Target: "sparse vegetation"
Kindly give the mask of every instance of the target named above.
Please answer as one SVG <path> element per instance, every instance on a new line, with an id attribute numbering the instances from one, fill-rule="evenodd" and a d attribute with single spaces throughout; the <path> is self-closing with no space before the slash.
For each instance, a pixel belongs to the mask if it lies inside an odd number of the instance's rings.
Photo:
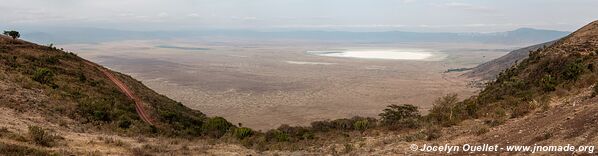
<path id="1" fill-rule="evenodd" d="M 435 140 L 441 137 L 442 135 L 441 128 L 437 126 L 429 125 L 424 128 L 420 129 L 413 133 L 411 133 L 403 137 L 403 140 L 409 142 L 417 141 L 419 140 L 423 140 L 430 141 Z"/>
<path id="2" fill-rule="evenodd" d="M 549 139 L 553 137 L 553 134 L 549 132 L 545 132 L 540 135 L 535 137 L 534 140 L 535 141 L 540 142 L 538 141 L 543 141 Z"/>
<path id="3" fill-rule="evenodd" d="M 441 137 L 442 135 L 441 128 L 437 126 L 427 126 L 423 131 L 426 137 L 425 137 L 427 141 L 430 141 L 435 140 Z"/>
<path id="4" fill-rule="evenodd" d="M 489 132 L 489 128 L 485 125 L 478 125 L 480 126 L 475 126 L 473 130 L 472 131 L 475 135 L 479 135 L 478 136 L 486 133 Z"/>
<path id="5" fill-rule="evenodd" d="M 117 139 L 110 137 L 98 137 L 98 140 L 102 141 L 106 144 L 112 145 L 120 147 L 122 147 L 129 145 L 123 141 L 119 139 Z"/>
<path id="6" fill-rule="evenodd" d="M 56 136 L 50 134 L 40 127 L 36 126 L 29 126 L 29 136 L 31 141 L 36 144 L 43 146 L 50 147 L 54 144 Z"/>
<path id="7" fill-rule="evenodd" d="M 2 143 L 0 143 L 0 153 L 3 155 L 12 155 L 16 156 L 19 155 L 36 156 L 40 156 L 55 155 L 45 150 L 18 145 Z"/>

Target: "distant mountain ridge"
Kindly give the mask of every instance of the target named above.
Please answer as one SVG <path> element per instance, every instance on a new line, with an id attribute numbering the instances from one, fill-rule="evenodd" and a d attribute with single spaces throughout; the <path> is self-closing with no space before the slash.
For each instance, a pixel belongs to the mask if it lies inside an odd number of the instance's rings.
<path id="1" fill-rule="evenodd" d="M 489 33 L 459 33 L 437 32 L 416 32 L 396 31 L 374 32 L 325 31 L 275 31 L 269 32 L 261 31 L 239 30 L 222 30 L 200 31 L 132 31 L 94 28 L 57 28 L 53 29 L 36 30 L 34 29 L 23 31 L 24 38 L 30 40 L 40 43 L 90 43 L 119 40 L 150 39 L 172 39 L 176 38 L 195 39 L 237 39 L 262 40 L 304 40 L 334 42 L 437 42 L 460 43 L 483 43 L 506 44 L 530 44 L 546 42 L 560 38 L 571 32 L 526 28 L 522 28 L 512 31 Z"/>

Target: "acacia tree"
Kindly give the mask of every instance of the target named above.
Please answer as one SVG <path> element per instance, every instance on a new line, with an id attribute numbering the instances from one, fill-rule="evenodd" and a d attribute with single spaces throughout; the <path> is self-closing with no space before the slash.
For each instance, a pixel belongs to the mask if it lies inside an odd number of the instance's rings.
<path id="1" fill-rule="evenodd" d="M 12 37 L 14 39 L 16 39 L 20 37 L 20 33 L 17 31 L 12 30 L 10 31 L 4 31 L 4 33 L 2 34 Z"/>
<path id="2" fill-rule="evenodd" d="M 414 128 L 419 126 L 418 123 L 421 117 L 421 116 L 418 110 L 418 107 L 408 104 L 400 105 L 393 105 L 386 106 L 389 107 L 383 110 L 384 112 L 378 115 L 381 117 L 382 123 L 392 129 L 409 128 Z"/>

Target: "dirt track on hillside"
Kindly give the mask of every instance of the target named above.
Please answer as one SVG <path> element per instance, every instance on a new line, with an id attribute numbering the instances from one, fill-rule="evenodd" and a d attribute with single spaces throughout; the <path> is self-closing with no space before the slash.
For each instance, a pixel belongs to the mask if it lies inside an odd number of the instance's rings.
<path id="1" fill-rule="evenodd" d="M 127 86 L 127 85 L 114 76 L 111 72 L 104 68 L 98 65 L 93 63 L 86 60 L 85 59 L 85 63 L 91 66 L 95 67 L 99 70 L 107 77 L 128 97 L 134 101 L 135 105 L 136 111 L 140 118 L 145 122 L 151 125 L 154 125 L 152 119 L 148 116 L 143 107 L 143 104 L 141 100 L 136 96 L 133 93 Z"/>

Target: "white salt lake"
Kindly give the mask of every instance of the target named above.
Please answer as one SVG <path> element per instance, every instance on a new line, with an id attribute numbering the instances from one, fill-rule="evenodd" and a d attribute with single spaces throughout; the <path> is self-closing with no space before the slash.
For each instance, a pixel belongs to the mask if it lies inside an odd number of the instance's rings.
<path id="1" fill-rule="evenodd" d="M 320 56 L 337 57 L 359 58 L 370 59 L 381 59 L 404 60 L 428 60 L 438 58 L 444 56 L 436 55 L 440 53 L 422 49 L 390 49 L 388 50 L 345 50 L 323 51 L 306 51 L 308 53 Z"/>

